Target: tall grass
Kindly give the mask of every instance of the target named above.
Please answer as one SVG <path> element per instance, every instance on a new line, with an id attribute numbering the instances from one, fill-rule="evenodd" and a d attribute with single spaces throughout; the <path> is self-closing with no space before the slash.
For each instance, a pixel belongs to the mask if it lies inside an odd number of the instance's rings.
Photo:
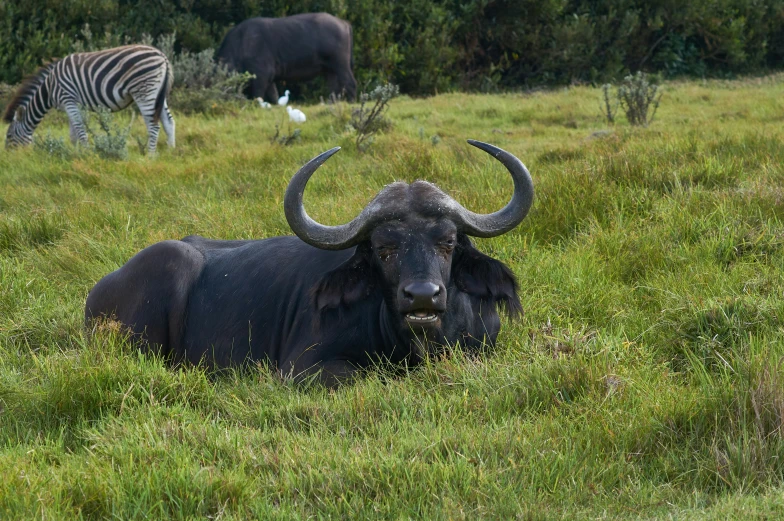
<path id="1" fill-rule="evenodd" d="M 364 155 L 357 152 L 351 135 L 326 106 L 302 107 L 309 116 L 298 143 L 287 148 L 268 143 L 279 113 L 245 106 L 219 117 L 178 117 L 178 149 L 162 148 L 154 161 L 133 151 L 126 162 L 83 157 L 69 161 L 28 150 L 0 153 L 0 484 L 0 518 L 214 518 L 567 519 L 594 518 L 765 519 L 781 513 L 784 470 L 784 375 L 782 243 L 784 136 L 778 78 L 754 81 L 667 84 L 667 97 L 649 128 L 616 127 L 604 133 L 599 89 L 580 88 L 525 95 L 443 95 L 425 100 L 397 99 L 388 114 L 393 124 Z M 382 185 L 397 179 L 434 181 L 474 211 L 492 211 L 508 201 L 512 189 L 508 175 L 494 160 L 464 144 L 466 137 L 488 141 L 517 154 L 531 170 L 537 189 L 533 210 L 523 225 L 503 237 L 476 241 L 482 250 L 508 263 L 519 279 L 526 314 L 519 323 L 504 323 L 497 350 L 477 359 L 452 352 L 402 376 L 378 374 L 336 391 L 291 385 L 261 367 L 212 375 L 198 368 L 171 368 L 156 358 L 139 355 L 117 329 L 84 333 L 81 316 L 86 293 L 97 280 L 152 242 L 196 233 L 215 238 L 260 238 L 288 233 L 281 201 L 288 179 L 307 159 L 336 144 L 345 148 L 315 174 L 305 198 L 308 211 L 325 223 L 351 219 Z M 41 131 L 66 136 L 66 122 L 57 117 L 45 120 Z M 436 145 L 420 136 L 440 135 Z M 145 135 L 140 121 L 131 133 Z"/>

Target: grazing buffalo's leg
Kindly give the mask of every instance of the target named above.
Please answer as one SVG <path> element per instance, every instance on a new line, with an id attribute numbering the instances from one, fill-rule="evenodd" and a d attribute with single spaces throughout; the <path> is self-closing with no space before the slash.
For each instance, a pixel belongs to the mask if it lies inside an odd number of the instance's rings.
<path id="1" fill-rule="evenodd" d="M 279 98 L 279 94 L 274 81 L 270 81 L 265 93 L 264 99 L 273 104 L 277 102 Z"/>
<path id="2" fill-rule="evenodd" d="M 327 80 L 329 89 L 336 94 L 341 94 L 345 100 L 354 100 L 356 96 L 357 83 L 349 67 L 345 69 L 334 72 L 330 71 L 327 75 Z"/>
<path id="3" fill-rule="evenodd" d="M 328 88 L 332 94 L 344 96 L 345 98 L 345 94 L 342 90 L 337 74 L 331 71 L 326 73 L 326 79 Z"/>
<path id="4" fill-rule="evenodd" d="M 180 241 L 164 241 L 145 248 L 119 269 L 107 275 L 97 283 L 88 295 L 85 311 L 85 319 L 88 326 L 92 320 L 100 317 L 115 318 L 130 329 L 134 335 L 160 350 L 161 354 L 179 359 L 182 355 L 181 343 L 187 300 L 190 289 L 200 274 L 204 264 L 204 257 L 198 250 Z"/>
<path id="5" fill-rule="evenodd" d="M 345 92 L 345 98 L 350 101 L 355 100 L 357 92 L 357 85 L 356 80 L 353 74 L 349 68 L 338 75 L 339 88 Z"/>
<path id="6" fill-rule="evenodd" d="M 273 103 L 277 102 L 277 98 L 268 100 L 267 95 L 269 91 L 269 86 L 271 82 L 271 78 L 264 74 L 257 74 L 255 78 L 250 81 L 251 98 L 262 97 L 267 101 Z"/>

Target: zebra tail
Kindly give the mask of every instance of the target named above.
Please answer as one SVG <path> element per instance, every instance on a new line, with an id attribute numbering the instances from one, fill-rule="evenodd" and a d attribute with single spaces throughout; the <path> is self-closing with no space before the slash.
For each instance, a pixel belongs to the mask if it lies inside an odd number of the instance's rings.
<path id="1" fill-rule="evenodd" d="M 173 81 L 173 77 L 170 64 L 167 59 L 166 64 L 166 75 L 163 83 L 162 84 L 155 102 L 153 118 L 153 122 L 157 124 L 158 123 L 167 97 L 172 87 Z"/>

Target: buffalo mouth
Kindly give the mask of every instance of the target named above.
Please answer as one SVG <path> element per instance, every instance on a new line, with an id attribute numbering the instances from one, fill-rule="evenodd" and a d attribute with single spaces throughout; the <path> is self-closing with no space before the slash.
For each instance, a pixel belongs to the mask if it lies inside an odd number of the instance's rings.
<path id="1" fill-rule="evenodd" d="M 424 325 L 436 323 L 439 319 L 440 312 L 430 309 L 420 309 L 418 310 L 414 310 L 404 313 L 404 316 L 407 322 L 411 324 Z"/>

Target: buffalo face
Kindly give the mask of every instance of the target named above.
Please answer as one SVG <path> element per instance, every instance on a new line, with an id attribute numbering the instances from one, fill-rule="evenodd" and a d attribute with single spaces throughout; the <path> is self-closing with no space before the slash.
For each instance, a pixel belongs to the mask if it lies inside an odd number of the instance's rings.
<path id="1" fill-rule="evenodd" d="M 432 339 L 447 336 L 448 323 L 455 311 L 455 306 L 450 306 L 450 294 L 463 293 L 492 305 L 502 305 L 512 317 L 523 311 L 517 293 L 517 283 L 511 271 L 505 264 L 479 252 L 465 234 L 458 233 L 455 224 L 446 218 L 435 220 L 412 218 L 407 220 L 385 223 L 372 231 L 369 243 L 370 258 L 366 261 L 373 266 L 371 270 L 381 287 L 388 309 L 393 310 L 400 328 L 409 331 L 420 337 L 425 336 Z"/>
<path id="2" fill-rule="evenodd" d="M 339 149 L 333 149 L 313 159 L 294 176 L 287 190 L 284 203 L 287 219 L 293 231 L 305 242 L 323 249 L 343 249 L 356 246 L 354 255 L 322 279 L 313 292 L 314 302 L 320 312 L 347 306 L 366 298 L 375 291 L 381 291 L 394 328 L 420 339 L 450 339 L 460 334 L 461 324 L 475 319 L 464 298 L 477 299 L 492 305 L 493 313 L 486 318 L 498 321 L 494 306 L 501 305 L 513 316 L 521 311 L 515 279 L 508 267 L 475 249 L 468 236 L 490 237 L 499 235 L 513 228 L 523 220 L 532 203 L 533 185 L 527 170 L 512 154 L 483 143 L 469 142 L 491 154 L 504 164 L 512 175 L 516 191 L 504 209 L 486 215 L 471 213 L 434 185 L 422 180 L 410 184 L 398 182 L 385 187 L 353 221 L 339 226 L 324 226 L 312 220 L 302 207 L 302 197 L 306 183 L 318 166 Z"/>
<path id="3" fill-rule="evenodd" d="M 447 219 L 431 220 L 419 218 L 412 218 L 405 221 L 393 221 L 384 223 L 373 230 L 370 237 L 373 259 L 388 307 L 396 312 L 401 326 L 420 331 L 438 330 L 447 309 L 448 285 L 450 278 L 453 255 L 457 240 L 456 226 Z"/>
<path id="4" fill-rule="evenodd" d="M 380 224 L 371 231 L 370 236 L 356 247 L 354 255 L 336 269 L 326 274 L 314 292 L 314 302 L 320 313 L 350 305 L 363 299 L 376 290 L 381 292 L 393 323 L 397 329 L 432 338 L 440 332 L 444 316 L 448 308 L 448 287 L 451 281 L 452 264 L 457 240 L 456 225 L 447 219 L 434 220 L 413 216 L 407 219 L 388 221 Z"/>

